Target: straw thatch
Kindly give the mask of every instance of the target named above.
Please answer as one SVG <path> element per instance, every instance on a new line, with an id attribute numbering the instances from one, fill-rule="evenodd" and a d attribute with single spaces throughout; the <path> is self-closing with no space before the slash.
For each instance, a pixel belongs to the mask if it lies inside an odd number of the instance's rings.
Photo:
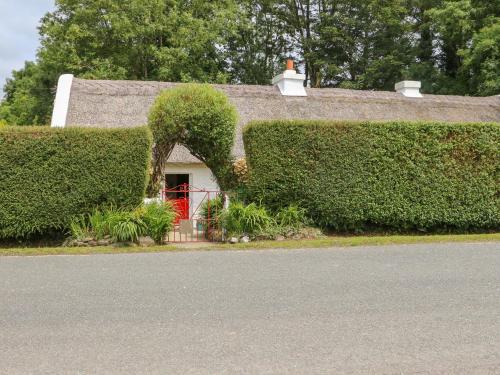
<path id="1" fill-rule="evenodd" d="M 252 120 L 292 119 L 359 120 L 434 120 L 452 122 L 500 122 L 500 97 L 472 97 L 425 95 L 421 98 L 407 98 L 397 92 L 364 91 L 339 89 L 306 89 L 308 97 L 283 97 L 276 86 L 213 85 L 226 93 L 239 112 L 239 122 L 233 152 L 236 158 L 243 156 L 242 127 Z M 175 83 L 142 81 L 111 81 L 74 79 L 71 91 L 67 122 L 68 126 L 119 127 L 131 127 L 146 124 L 149 109 L 159 92 L 174 87 Z M 183 146 L 176 146 L 169 160 L 171 162 L 190 163 L 198 161 Z"/>

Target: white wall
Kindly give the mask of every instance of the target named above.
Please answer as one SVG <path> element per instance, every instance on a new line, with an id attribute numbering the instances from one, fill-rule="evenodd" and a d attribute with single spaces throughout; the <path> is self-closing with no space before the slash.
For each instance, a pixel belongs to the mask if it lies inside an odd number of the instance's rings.
<path id="1" fill-rule="evenodd" d="M 189 174 L 190 178 L 190 185 L 195 188 L 215 191 L 220 190 L 211 171 L 205 165 L 200 163 L 196 164 L 168 163 L 167 162 L 164 174 Z M 190 200 L 190 217 L 203 200 L 206 199 L 206 193 L 191 193 Z M 211 199 L 215 198 L 215 193 L 210 193 L 210 197 Z"/>

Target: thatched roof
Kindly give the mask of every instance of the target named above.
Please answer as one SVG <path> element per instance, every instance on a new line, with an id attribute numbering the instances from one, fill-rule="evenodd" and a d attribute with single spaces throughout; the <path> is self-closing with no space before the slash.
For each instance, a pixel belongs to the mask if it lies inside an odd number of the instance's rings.
<path id="1" fill-rule="evenodd" d="M 469 121 L 474 122 L 500 122 L 500 97 L 472 97 L 425 95 L 421 98 L 408 98 L 396 92 L 366 91 L 338 89 L 307 89 L 307 97 L 283 97 L 276 86 L 226 85 L 213 85 L 226 93 L 239 112 L 239 121 L 233 154 L 237 157 L 243 156 L 242 127 L 253 120 L 292 119 L 359 120 L 435 120 L 451 122 Z M 66 126 L 129 127 L 147 124 L 147 118 L 150 107 L 158 94 L 163 90 L 175 87 L 175 83 L 142 81 L 110 81 L 74 79 L 72 84 Z M 185 163 L 198 162 L 184 147 L 177 146 L 169 161 Z"/>

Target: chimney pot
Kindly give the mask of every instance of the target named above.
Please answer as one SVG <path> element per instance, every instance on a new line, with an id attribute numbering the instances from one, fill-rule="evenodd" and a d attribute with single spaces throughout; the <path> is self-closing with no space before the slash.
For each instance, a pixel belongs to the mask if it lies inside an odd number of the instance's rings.
<path id="1" fill-rule="evenodd" d="M 292 59 L 288 59 L 286 65 L 286 70 L 295 70 L 294 67 L 294 61 Z"/>

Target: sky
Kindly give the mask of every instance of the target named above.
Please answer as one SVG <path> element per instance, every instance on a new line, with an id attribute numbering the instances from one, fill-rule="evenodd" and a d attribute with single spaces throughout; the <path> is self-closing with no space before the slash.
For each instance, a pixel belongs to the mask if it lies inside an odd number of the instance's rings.
<path id="1" fill-rule="evenodd" d="M 5 85 L 5 79 L 11 75 L 12 70 L 22 68 L 26 60 L 34 60 L 36 55 L 36 51 L 39 46 L 39 37 L 37 28 L 41 17 L 54 8 L 54 0 L 0 0 L 0 89 Z M 0 91 L 0 99 L 2 95 Z"/>

